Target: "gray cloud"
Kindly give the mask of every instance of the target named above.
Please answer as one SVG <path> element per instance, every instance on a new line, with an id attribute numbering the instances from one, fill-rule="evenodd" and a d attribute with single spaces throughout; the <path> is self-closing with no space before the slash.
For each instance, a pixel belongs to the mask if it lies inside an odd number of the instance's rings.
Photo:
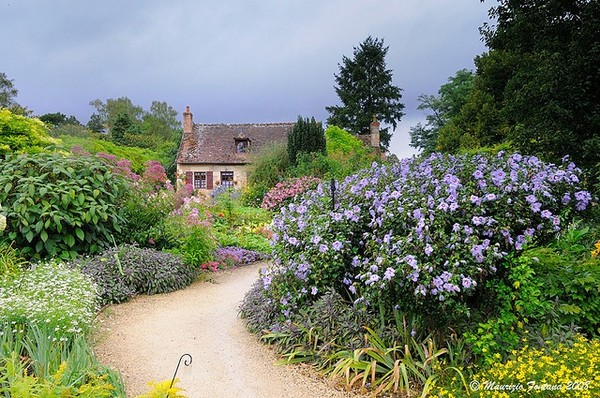
<path id="1" fill-rule="evenodd" d="M 472 0 L 408 0 L 252 1 L 142 1 L 11 0 L 0 6 L 0 32 L 5 39 L 0 42 L 0 70 L 12 78 L 20 93 L 17 100 L 39 114 L 58 111 L 74 115 L 85 123 L 93 110 L 88 104 L 90 100 L 127 96 L 135 103 L 148 108 L 152 100 L 164 100 L 180 111 L 187 105 L 191 105 L 195 120 L 207 122 L 259 122 L 295 120 L 298 115 L 327 119 L 325 107 L 337 103 L 333 77 L 343 56 L 352 56 L 352 49 L 369 35 L 384 38 L 389 49 L 387 64 L 394 72 L 394 83 L 402 88 L 407 114 L 393 138 L 391 150 L 401 156 L 413 153 L 408 147 L 408 128 L 424 117 L 416 108 L 418 94 L 432 94 L 459 69 L 473 67 L 473 57 L 484 51 L 477 29 L 486 19 L 488 5 Z"/>

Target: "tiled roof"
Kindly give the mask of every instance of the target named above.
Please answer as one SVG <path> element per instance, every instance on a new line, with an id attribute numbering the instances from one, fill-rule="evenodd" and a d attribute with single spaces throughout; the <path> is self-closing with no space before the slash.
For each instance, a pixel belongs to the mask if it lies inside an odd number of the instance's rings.
<path id="1" fill-rule="evenodd" d="M 266 123 L 264 124 L 194 124 L 191 133 L 184 133 L 177 158 L 177 163 L 184 164 L 199 163 L 222 164 L 244 164 L 249 162 L 248 153 L 236 153 L 236 140 L 249 140 L 250 152 L 255 153 L 265 146 L 274 142 L 286 140 L 287 134 L 293 127 L 294 123 Z"/>

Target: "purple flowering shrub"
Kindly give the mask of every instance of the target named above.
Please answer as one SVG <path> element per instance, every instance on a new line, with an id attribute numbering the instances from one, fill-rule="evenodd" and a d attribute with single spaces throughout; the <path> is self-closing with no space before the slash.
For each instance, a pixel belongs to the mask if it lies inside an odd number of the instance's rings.
<path id="1" fill-rule="evenodd" d="M 261 204 L 261 207 L 268 210 L 276 211 L 290 202 L 297 196 L 308 190 L 313 189 L 320 183 L 320 179 L 309 176 L 305 176 L 300 178 L 291 178 L 277 184 L 266 193 Z"/>
<path id="2" fill-rule="evenodd" d="M 244 248 L 228 246 L 217 249 L 214 259 L 227 267 L 234 267 L 249 264 L 267 259 L 268 255 L 251 250 L 244 249 Z"/>
<path id="3" fill-rule="evenodd" d="M 559 231 L 575 212 L 585 210 L 591 200 L 591 195 L 580 187 L 580 170 L 566 160 L 561 165 L 547 164 L 535 157 L 501 153 L 494 157 L 489 155 L 457 156 L 434 154 L 424 159 L 405 159 L 393 165 L 377 165 L 347 178 L 336 187 L 334 204 L 328 186 L 321 185 L 282 209 L 274 221 L 275 258 L 272 266 L 261 273 L 266 296 L 276 301 L 285 318 L 305 301 L 313 301 L 324 291 L 332 287 L 352 300 L 381 305 L 389 315 L 397 309 L 428 315 L 435 320 L 444 313 L 457 313 L 468 310 L 468 301 L 487 280 L 497 275 L 503 259 L 508 253 L 521 250 L 528 241 L 543 241 Z"/>

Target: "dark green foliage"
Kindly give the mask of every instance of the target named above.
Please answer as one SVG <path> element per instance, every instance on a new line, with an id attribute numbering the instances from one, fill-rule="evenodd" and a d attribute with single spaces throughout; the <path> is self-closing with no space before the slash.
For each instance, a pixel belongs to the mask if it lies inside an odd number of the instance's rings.
<path id="1" fill-rule="evenodd" d="M 59 112 L 54 113 L 48 113 L 38 117 L 40 120 L 50 126 L 57 126 L 69 124 L 72 125 L 80 125 L 79 121 L 73 116 L 67 116 Z"/>
<path id="2" fill-rule="evenodd" d="M 420 101 L 419 110 L 430 110 L 432 113 L 426 116 L 426 123 L 424 126 L 420 123 L 410 129 L 411 141 L 411 146 L 422 150 L 426 154 L 436 151 L 438 144 L 438 137 L 442 128 L 458 115 L 467 101 L 471 92 L 475 77 L 474 73 L 465 69 L 457 71 L 455 76 L 449 78 L 447 83 L 441 86 L 438 92 L 438 96 L 430 95 L 421 95 L 417 98 Z"/>
<path id="3" fill-rule="evenodd" d="M 600 70 L 597 66 L 600 58 L 600 8 L 597 1 L 523 0 L 502 0 L 489 12 L 497 23 L 484 25 L 480 32 L 491 51 L 476 58 L 477 76 L 470 99 L 455 123 L 456 129 L 445 133 L 442 149 L 453 151 L 470 146 L 489 146 L 508 140 L 521 152 L 537 155 L 548 161 L 557 162 L 568 153 L 580 167 L 596 167 L 600 162 L 600 141 L 597 133 L 600 128 Z"/>
<path id="4" fill-rule="evenodd" d="M 7 217 L 7 236 L 26 257 L 45 257 L 50 256 L 73 257 L 78 253 L 95 253 L 112 240 L 112 235 L 120 231 L 124 221 L 122 216 L 121 201 L 128 188 L 126 181 L 121 177 L 114 174 L 109 166 L 95 158 L 67 157 L 57 154 L 35 154 L 26 156 L 8 155 L 0 164 L 0 200 Z"/>
<path id="5" fill-rule="evenodd" d="M 118 238 L 118 242 L 127 243 L 135 243 L 142 247 L 149 247 L 157 249 L 169 249 L 173 248 L 177 245 L 176 226 L 169 225 L 167 221 L 168 216 L 174 209 L 175 203 L 173 191 L 155 192 L 144 184 L 140 184 L 131 189 L 123 206 L 125 222 L 123 229 Z"/>
<path id="6" fill-rule="evenodd" d="M 90 130 L 97 133 L 101 133 L 104 132 L 105 128 L 103 121 L 101 117 L 101 116 L 96 113 L 95 113 L 91 115 L 86 127 Z"/>
<path id="7" fill-rule="evenodd" d="M 543 296 L 549 301 L 553 303 L 560 324 L 567 325 L 574 324 L 591 337 L 600 335 L 600 260 L 595 257 L 590 257 L 589 246 L 584 245 L 588 228 L 570 230 L 552 246 L 533 249 L 524 254 L 535 260 L 532 265 L 543 287 Z"/>
<path id="8" fill-rule="evenodd" d="M 110 129 L 110 133 L 111 141 L 117 144 L 125 145 L 125 137 L 128 132 L 133 128 L 133 124 L 128 114 L 126 113 L 119 113 L 112 128 Z"/>
<path id="9" fill-rule="evenodd" d="M 94 279 L 98 286 L 102 304 L 117 303 L 125 301 L 137 294 L 155 294 L 164 293 L 184 288 L 192 282 L 197 274 L 196 270 L 184 264 L 181 257 L 147 248 L 141 248 L 131 245 L 124 245 L 120 247 L 107 249 L 100 255 L 75 261 L 72 264 Z"/>
<path id="10" fill-rule="evenodd" d="M 354 55 L 352 59 L 343 56 L 342 63 L 339 67 L 339 74 L 335 75 L 336 85 L 335 91 L 342 102 L 342 106 L 330 106 L 325 109 L 331 114 L 326 124 L 340 127 L 354 134 L 369 134 L 371 121 L 375 115 L 379 120 L 395 129 L 403 114 L 404 105 L 400 101 L 402 97 L 400 88 L 392 84 L 392 70 L 387 69 L 385 59 L 388 49 L 383 43 L 383 39 L 369 37 L 354 49 Z M 381 128 L 380 133 L 381 146 L 386 149 L 390 143 L 391 134 L 388 128 Z"/>
<path id="11" fill-rule="evenodd" d="M 321 123 L 315 121 L 314 117 L 309 120 L 308 118 L 304 119 L 300 115 L 292 130 L 288 135 L 287 148 L 289 160 L 292 165 L 296 165 L 298 154 L 303 153 L 325 153 L 326 145 L 324 131 Z"/>
<path id="12" fill-rule="evenodd" d="M 18 90 L 14 87 L 13 80 L 9 79 L 4 72 L 0 72 L 0 108 L 8 108 L 15 104 L 14 99 L 18 94 Z"/>

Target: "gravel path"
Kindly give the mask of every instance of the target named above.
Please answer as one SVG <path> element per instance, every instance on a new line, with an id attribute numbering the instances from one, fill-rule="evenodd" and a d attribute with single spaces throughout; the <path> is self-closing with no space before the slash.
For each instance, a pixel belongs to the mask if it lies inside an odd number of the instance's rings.
<path id="1" fill-rule="evenodd" d="M 140 296 L 127 303 L 107 307 L 100 316 L 101 324 L 95 349 L 101 362 L 122 372 L 129 398 L 147 391 L 147 382 L 171 379 L 180 356 L 185 353 L 192 355 L 193 361 L 190 367 L 181 366 L 178 375 L 180 385 L 190 398 L 295 398 L 354 397 L 346 392 L 335 390 L 323 380 L 317 377 L 308 377 L 305 370 L 296 366 L 276 366 L 274 354 L 245 329 L 243 322 L 238 316 L 237 307 L 258 276 L 258 270 L 263 264 L 255 264 L 250 266 L 215 274 L 215 283 L 197 282 L 186 289 L 168 294 L 151 296 Z"/>

